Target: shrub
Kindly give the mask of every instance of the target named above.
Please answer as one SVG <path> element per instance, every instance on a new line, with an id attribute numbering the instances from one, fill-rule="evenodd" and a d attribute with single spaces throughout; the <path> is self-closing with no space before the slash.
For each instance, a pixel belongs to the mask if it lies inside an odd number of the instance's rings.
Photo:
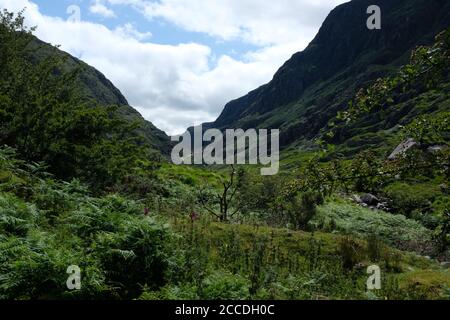
<path id="1" fill-rule="evenodd" d="M 100 260 L 100 265 L 107 275 L 108 283 L 113 284 L 117 287 L 120 295 L 124 297 L 137 298 L 144 287 L 155 290 L 159 289 L 166 284 L 166 273 L 168 269 L 169 246 L 171 242 L 171 235 L 168 229 L 161 225 L 149 219 L 143 219 L 127 217 L 128 222 L 123 222 L 119 232 L 115 233 L 102 232 L 98 234 L 93 246 L 95 247 L 95 254 Z"/>
<path id="2" fill-rule="evenodd" d="M 369 258 L 371 262 L 379 262 L 382 256 L 384 246 L 382 242 L 376 234 L 370 234 L 367 238 L 367 253 Z"/>
<path id="3" fill-rule="evenodd" d="M 414 210 L 417 210 L 423 213 L 430 211 L 432 203 L 439 194 L 439 191 L 434 189 L 433 186 L 416 184 L 409 184 L 401 182 L 396 182 L 384 188 L 383 192 L 388 198 L 392 200 L 392 207 L 398 212 L 410 218 Z"/>
<path id="4" fill-rule="evenodd" d="M 148 289 L 145 289 L 143 294 L 139 298 L 139 300 L 199 300 L 198 292 L 198 288 L 194 285 L 188 283 L 178 286 L 167 286 L 163 288 L 159 291 L 148 291 Z"/>
<path id="5" fill-rule="evenodd" d="M 339 240 L 337 251 L 337 255 L 341 258 L 342 264 L 344 269 L 349 270 L 353 269 L 356 264 L 362 261 L 363 253 L 364 253 L 364 249 L 360 243 L 348 236 L 345 236 Z"/>
<path id="6" fill-rule="evenodd" d="M 317 205 L 323 204 L 323 199 L 322 195 L 316 192 L 308 191 L 301 194 L 290 199 L 290 200 L 286 205 L 286 211 L 288 215 L 290 223 L 291 223 L 298 229 L 304 230 L 307 226 L 311 219 L 316 215 L 317 211 Z"/>
<path id="7" fill-rule="evenodd" d="M 73 298 L 83 298 L 87 299 L 107 297 L 107 292 L 112 289 L 106 285 L 104 274 L 93 257 L 85 254 L 83 249 L 79 248 L 74 249 L 69 245 L 65 246 L 60 244 L 55 237 L 43 232 L 34 231 L 25 239 L 10 237 L 0 240 L 0 299 L 50 299 Z M 82 271 L 82 290 L 70 291 L 66 285 L 68 275 L 66 271 L 69 265 L 79 265 Z"/>
<path id="8" fill-rule="evenodd" d="M 395 246 L 401 249 L 407 248 L 414 243 L 414 249 L 422 253 L 422 249 L 428 249 L 432 236 L 432 232 L 424 227 L 419 222 L 409 219 L 402 215 L 395 215 L 381 211 L 365 208 L 352 204 L 340 201 L 329 202 L 318 208 L 318 213 L 311 223 L 318 225 L 323 225 L 325 221 L 333 220 L 336 226 L 335 231 L 359 237 L 364 238 L 369 234 L 373 234 L 387 244 Z"/>
<path id="9" fill-rule="evenodd" d="M 1 233 L 19 236 L 25 236 L 34 223 L 37 217 L 37 212 L 35 207 L 27 204 L 20 199 L 12 195 L 8 194 L 0 194 L 0 229 Z"/>
<path id="10" fill-rule="evenodd" d="M 249 288 L 250 290 L 250 282 L 245 278 L 239 275 L 237 275 L 224 271 L 216 271 L 205 278 L 203 282 L 202 298 L 210 300 L 243 300 L 250 298 Z"/>

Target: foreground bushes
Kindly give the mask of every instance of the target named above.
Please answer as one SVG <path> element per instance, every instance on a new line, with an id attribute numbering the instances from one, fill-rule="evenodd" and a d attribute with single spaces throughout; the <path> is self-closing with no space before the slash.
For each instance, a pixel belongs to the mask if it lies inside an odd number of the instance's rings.
<path id="1" fill-rule="evenodd" d="M 367 229 L 367 224 L 378 227 L 380 237 L 366 241 L 320 233 L 315 235 L 287 230 L 238 224 L 213 223 L 208 216 L 200 214 L 196 219 L 189 219 L 189 212 L 181 208 L 171 218 L 171 228 L 152 212 L 145 210 L 144 205 L 115 194 L 95 198 L 77 181 L 66 183 L 55 180 L 38 166 L 16 161 L 10 152 L 0 149 L 0 299 L 287 299 L 363 299 L 368 297 L 365 285 L 367 278 L 365 267 L 372 263 L 378 264 L 384 271 L 383 291 L 372 293 L 371 298 L 409 298 L 415 296 L 407 270 L 429 270 L 424 276 L 424 288 L 419 294 L 427 298 L 441 298 L 445 283 L 450 287 L 450 278 L 431 261 L 399 253 L 378 242 L 378 238 L 394 240 L 401 236 L 407 239 L 416 239 L 427 234 L 423 229 L 415 228 L 419 224 L 402 216 L 388 218 L 380 214 L 381 224 L 374 215 L 368 220 L 357 213 L 350 218 L 355 236 Z M 67 268 L 73 264 L 81 268 L 81 291 L 67 290 Z M 342 227 L 347 218 L 342 215 L 342 220 L 336 219 L 335 227 Z M 431 278 L 444 279 L 438 285 Z M 322 214 L 323 207 L 319 207 L 319 218 Z"/>
<path id="2" fill-rule="evenodd" d="M 409 270 L 427 270 L 423 277 L 420 292 L 424 299 L 435 299 L 445 297 L 446 286 L 450 286 L 450 277 L 445 271 L 438 268 L 434 262 L 412 254 L 406 254 L 393 249 L 382 243 L 374 236 L 365 241 L 349 236 L 342 236 L 320 233 L 312 234 L 303 232 L 235 224 L 216 223 L 201 219 L 193 223 L 187 218 L 174 220 L 173 224 L 180 235 L 186 240 L 179 244 L 182 261 L 178 261 L 181 269 L 190 271 L 176 280 L 172 277 L 170 282 L 160 290 L 146 290 L 140 298 L 152 300 L 157 299 L 326 299 L 408 299 L 415 297 L 415 289 L 410 284 L 414 282 L 416 273 Z M 380 266 L 382 273 L 382 290 L 367 293 L 367 267 L 374 264 Z M 440 278 L 442 282 L 438 283 L 433 278 Z"/>
<path id="3" fill-rule="evenodd" d="M 30 229 L 34 224 L 36 220 L 37 216 L 37 211 L 35 207 L 24 202 L 13 195 L 9 194 L 0 194 L 0 230 L 1 234 L 6 235 L 25 236 Z"/>
<path id="4" fill-rule="evenodd" d="M 23 163 L 15 161 L 10 151 L 0 150 L 0 171 L 4 177 L 0 182 L 0 298 L 13 299 L 21 298 L 25 299 L 82 298 L 137 298 L 145 287 L 157 289 L 165 285 L 172 251 L 171 246 L 172 232 L 160 222 L 144 215 L 144 209 L 142 205 L 115 195 L 99 198 L 89 196 L 88 191 L 77 181 L 64 183 L 53 180 L 50 176 L 37 174 Z M 71 265 L 78 265 L 82 271 L 82 290 L 73 292 L 68 290 L 66 286 L 67 275 L 66 270 Z M 17 181 L 26 182 L 26 192 L 21 188 L 17 188 Z"/>

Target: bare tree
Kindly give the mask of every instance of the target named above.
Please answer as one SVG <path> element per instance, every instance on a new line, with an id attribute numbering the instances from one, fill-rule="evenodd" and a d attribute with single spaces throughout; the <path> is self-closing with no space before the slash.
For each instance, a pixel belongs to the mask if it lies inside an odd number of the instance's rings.
<path id="1" fill-rule="evenodd" d="M 210 206 L 210 202 L 207 195 L 203 192 L 201 193 L 200 201 L 203 207 L 210 213 L 216 217 L 222 222 L 227 221 L 232 217 L 238 213 L 242 208 L 241 204 L 240 204 L 235 201 L 237 192 L 238 192 L 240 185 L 240 181 L 238 173 L 236 170 L 234 165 L 231 165 L 229 174 L 227 178 L 222 178 L 221 181 L 222 187 L 221 191 L 213 195 L 219 205 L 219 212 Z"/>

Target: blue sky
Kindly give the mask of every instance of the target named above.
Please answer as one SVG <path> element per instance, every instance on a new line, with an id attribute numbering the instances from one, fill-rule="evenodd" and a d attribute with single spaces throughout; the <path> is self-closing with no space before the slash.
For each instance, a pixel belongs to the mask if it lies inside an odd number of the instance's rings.
<path id="1" fill-rule="evenodd" d="M 87 0 L 35 0 L 34 3 L 38 4 L 42 13 L 46 15 L 64 18 L 68 17 L 67 8 L 72 5 L 78 5 L 81 10 L 81 19 L 87 21 L 102 24 L 109 28 L 114 29 L 127 23 L 132 23 L 139 32 L 149 32 L 152 34 L 151 41 L 160 44 L 173 44 L 193 42 L 205 44 L 213 49 L 215 55 L 219 56 L 224 54 L 229 55 L 238 59 L 243 59 L 242 55 L 249 51 L 256 50 L 262 46 L 235 40 L 224 41 L 200 32 L 189 32 L 161 18 L 148 19 L 131 6 L 125 5 L 118 5 L 114 7 L 114 11 L 115 17 L 106 17 L 90 12 L 93 1 Z"/>
<path id="2" fill-rule="evenodd" d="M 144 117 L 169 134 L 180 134 L 189 126 L 215 120 L 227 102 L 243 95 L 270 80 L 278 68 L 293 54 L 304 49 L 317 32 L 328 13 L 337 5 L 347 1 L 343 0 L 283 0 L 271 1 L 249 0 L 0 0 L 0 7 L 15 11 L 27 7 L 25 16 L 28 24 L 39 26 L 35 34 L 44 41 L 54 44 L 98 69 L 120 89 L 127 99 Z M 81 20 L 69 19 L 68 7 L 79 7 Z"/>

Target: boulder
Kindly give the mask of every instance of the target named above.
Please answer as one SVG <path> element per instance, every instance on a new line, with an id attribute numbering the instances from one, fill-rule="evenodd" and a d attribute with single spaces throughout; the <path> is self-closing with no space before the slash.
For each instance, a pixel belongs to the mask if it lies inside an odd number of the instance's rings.
<path id="1" fill-rule="evenodd" d="M 380 201 L 377 197 L 371 194 L 364 194 L 361 198 L 362 203 L 363 203 L 369 206 L 377 206 L 377 205 Z"/>
<path id="2" fill-rule="evenodd" d="M 359 204 L 363 203 L 363 202 L 360 197 L 359 195 L 355 194 L 351 196 L 350 199 L 355 202 Z"/>
<path id="3" fill-rule="evenodd" d="M 384 202 L 381 202 L 376 205 L 376 209 L 384 211 L 389 212 L 392 210 L 390 209 L 388 204 Z"/>
<path id="4" fill-rule="evenodd" d="M 394 151 L 389 155 L 388 159 L 390 160 L 394 160 L 398 157 L 404 154 L 409 150 L 414 147 L 418 146 L 418 144 L 414 139 L 410 138 L 404 141 L 396 147 Z"/>

